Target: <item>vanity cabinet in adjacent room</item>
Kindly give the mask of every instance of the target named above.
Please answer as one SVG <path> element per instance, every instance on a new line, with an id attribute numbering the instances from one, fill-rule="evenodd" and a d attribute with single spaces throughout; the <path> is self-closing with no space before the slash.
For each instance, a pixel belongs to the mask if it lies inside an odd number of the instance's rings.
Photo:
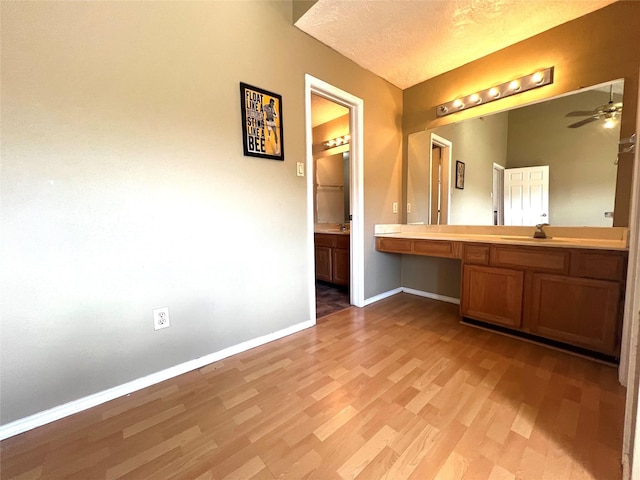
<path id="1" fill-rule="evenodd" d="M 316 279 L 330 283 L 343 286 L 348 286 L 350 281 L 350 238 L 349 234 L 337 234 L 317 233 L 314 235 L 315 247 L 315 259 Z"/>

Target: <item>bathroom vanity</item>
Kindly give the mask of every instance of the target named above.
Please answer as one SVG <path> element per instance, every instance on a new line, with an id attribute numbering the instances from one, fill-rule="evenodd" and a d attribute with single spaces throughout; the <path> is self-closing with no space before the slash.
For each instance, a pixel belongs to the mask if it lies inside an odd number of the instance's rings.
<path id="1" fill-rule="evenodd" d="M 460 259 L 461 264 L 460 312 L 463 321 L 489 327 L 584 352 L 594 352 L 612 360 L 619 357 L 628 247 L 627 228 L 548 227 L 549 239 L 533 239 L 534 227 L 487 227 L 386 225 L 376 227 L 376 250 L 384 252 Z"/>
<path id="2" fill-rule="evenodd" d="M 316 273 L 316 279 L 337 285 L 344 286 L 349 286 L 350 278 L 350 235 L 348 231 L 342 231 L 339 229 L 328 229 L 324 230 L 317 230 L 314 234 L 315 263 Z"/>

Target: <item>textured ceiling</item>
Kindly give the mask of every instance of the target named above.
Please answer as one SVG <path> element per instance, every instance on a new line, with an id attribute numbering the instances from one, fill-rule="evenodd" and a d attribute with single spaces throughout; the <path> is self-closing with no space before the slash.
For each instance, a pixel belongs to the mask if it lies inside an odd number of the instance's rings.
<path id="1" fill-rule="evenodd" d="M 618 0 L 318 0 L 296 23 L 297 27 L 366 69 L 387 80 L 402 90 L 433 77 L 610 4 Z"/>
<path id="2" fill-rule="evenodd" d="M 349 113 L 349 109 L 330 100 L 324 98 L 318 95 L 312 94 L 311 97 L 312 123 L 312 128 L 345 115 Z"/>

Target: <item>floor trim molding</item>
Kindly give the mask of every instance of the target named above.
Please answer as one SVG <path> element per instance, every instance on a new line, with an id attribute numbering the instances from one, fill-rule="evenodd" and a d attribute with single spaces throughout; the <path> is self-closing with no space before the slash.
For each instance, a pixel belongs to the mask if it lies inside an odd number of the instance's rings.
<path id="1" fill-rule="evenodd" d="M 395 289 L 387 291 L 365 300 L 365 306 L 374 303 L 399 293 L 405 293 L 428 298 L 458 305 L 460 304 L 460 299 L 456 298 L 433 293 L 427 292 L 406 287 L 400 287 Z"/>
<path id="2" fill-rule="evenodd" d="M 460 305 L 460 299 L 458 298 L 451 297 L 433 293 L 427 292 L 405 287 L 402 287 L 402 291 L 409 294 L 420 296 L 453 304 Z"/>
<path id="3" fill-rule="evenodd" d="M 374 303 L 394 295 L 402 292 L 402 288 L 397 288 L 377 295 L 376 296 L 365 299 L 364 304 L 364 306 L 366 306 Z"/>
<path id="4" fill-rule="evenodd" d="M 316 325 L 315 320 L 308 320 L 275 332 L 249 340 L 213 353 L 169 368 L 126 383 L 61 405 L 0 426 L 0 440 L 14 436 L 101 404 L 199 368 L 228 357 L 251 349 L 298 332 Z"/>

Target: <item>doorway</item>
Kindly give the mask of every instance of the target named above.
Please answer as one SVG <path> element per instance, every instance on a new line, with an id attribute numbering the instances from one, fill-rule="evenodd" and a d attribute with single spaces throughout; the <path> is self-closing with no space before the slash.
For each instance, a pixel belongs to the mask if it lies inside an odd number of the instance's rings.
<path id="1" fill-rule="evenodd" d="M 314 164 L 313 186 L 314 190 L 314 240 L 315 264 L 316 320 L 350 307 L 349 289 L 350 277 L 350 198 L 349 177 L 350 171 L 349 138 L 349 109 L 330 100 L 312 93 L 313 160 Z"/>
<path id="2" fill-rule="evenodd" d="M 505 168 L 499 164 L 493 163 L 493 174 L 492 193 L 493 225 L 504 225 L 504 174 Z"/>
<path id="3" fill-rule="evenodd" d="M 451 175 L 452 142 L 431 132 L 430 137 L 431 147 L 429 150 L 429 167 L 430 171 L 429 186 L 430 197 L 429 198 L 429 219 L 428 223 L 434 225 L 445 225 L 449 224 L 450 209 Z"/>
<path id="4" fill-rule="evenodd" d="M 307 191 L 307 228 L 308 262 L 310 266 L 308 280 L 308 291 L 310 311 L 309 318 L 314 322 L 316 318 L 315 259 L 314 230 L 314 214 L 315 202 L 314 181 L 315 167 L 313 149 L 312 94 L 316 95 L 347 108 L 349 112 L 349 130 L 350 134 L 349 153 L 349 172 L 348 176 L 350 215 L 349 267 L 350 272 L 349 291 L 349 304 L 359 307 L 364 307 L 364 223 L 363 198 L 363 100 L 310 75 L 305 74 L 306 143 L 306 166 L 305 170 Z"/>

